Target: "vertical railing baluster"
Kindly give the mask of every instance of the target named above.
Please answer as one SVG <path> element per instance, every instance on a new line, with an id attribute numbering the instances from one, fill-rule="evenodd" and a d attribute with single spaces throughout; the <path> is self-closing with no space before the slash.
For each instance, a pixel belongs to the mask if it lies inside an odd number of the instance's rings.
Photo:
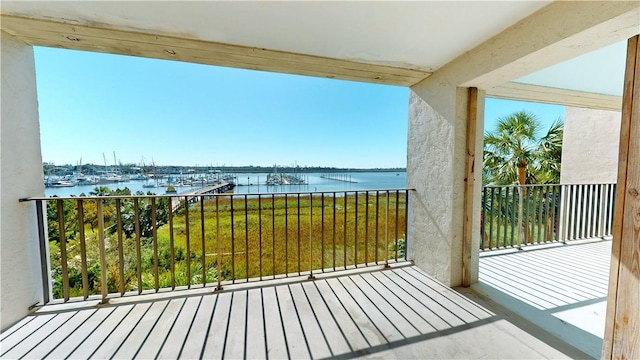
<path id="1" fill-rule="evenodd" d="M 236 254 L 235 249 L 235 242 L 234 209 L 234 200 L 235 200 L 233 195 L 229 195 L 230 206 L 231 236 L 231 270 L 232 284 L 234 284 L 236 279 L 235 272 L 235 258 Z"/>
<path id="2" fill-rule="evenodd" d="M 244 196 L 245 219 L 245 267 L 246 277 L 247 283 L 249 280 L 249 244 L 249 227 L 248 214 L 249 210 L 248 205 L 248 198 L 246 194 Z"/>
<path id="3" fill-rule="evenodd" d="M 124 296 L 125 292 L 124 281 L 124 259 L 123 232 L 122 215 L 121 208 L 122 204 L 119 198 L 115 200 L 116 206 L 116 215 L 118 244 L 119 276 L 119 288 L 121 296 Z"/>
<path id="4" fill-rule="evenodd" d="M 105 244 L 105 227 L 103 213 L 103 201 L 100 197 L 97 201 L 98 232 L 99 244 L 100 267 L 101 271 L 101 292 L 102 296 L 101 303 L 103 304 L 107 303 L 108 286 L 107 279 L 106 247 Z"/>
<path id="5" fill-rule="evenodd" d="M 60 253 L 61 259 L 61 265 L 63 285 L 63 297 L 65 302 L 69 300 L 69 286 L 67 257 L 66 244 L 66 239 L 64 219 L 64 205 L 63 200 L 59 199 L 57 202 L 58 228 L 59 236 Z"/>
<path id="6" fill-rule="evenodd" d="M 51 275 L 49 269 L 49 260 L 47 257 L 47 248 L 48 246 L 45 231 L 45 212 L 42 208 L 47 206 L 46 201 L 36 200 L 36 214 L 38 230 L 39 245 L 41 269 L 42 295 L 43 304 L 46 304 L 50 302 L 50 287 L 49 283 Z"/>
<path id="7" fill-rule="evenodd" d="M 389 269 L 389 261 L 388 263 L 389 255 L 389 192 L 387 189 L 386 193 L 385 206 L 385 263 L 384 267 Z"/>
<path id="8" fill-rule="evenodd" d="M 550 232 L 551 236 L 550 241 L 558 241 L 558 236 L 556 223 L 557 217 L 557 212 L 558 208 L 557 204 L 559 185 L 552 185 L 551 187 L 552 195 L 551 193 L 552 198 L 551 203 L 551 216 Z"/>
<path id="9" fill-rule="evenodd" d="M 170 263 L 171 290 L 175 290 L 175 256 L 174 235 L 173 212 L 173 197 L 168 197 L 167 200 L 169 205 L 168 212 L 169 229 Z M 178 200 L 179 203 L 179 197 Z"/>
<path id="10" fill-rule="evenodd" d="M 369 191 L 365 191 L 365 240 L 364 247 L 365 257 L 364 262 L 365 260 L 365 266 L 368 265 L 368 249 L 369 227 Z"/>
<path id="11" fill-rule="evenodd" d="M 358 265 L 358 249 L 359 245 L 358 232 L 358 191 L 355 191 L 354 196 L 354 203 L 355 203 L 354 207 L 355 211 L 354 216 L 355 220 L 354 223 L 354 265 L 357 269 Z"/>
<path id="12" fill-rule="evenodd" d="M 348 194 L 346 191 L 344 194 L 344 214 L 343 235 L 343 261 L 344 267 L 346 270 L 347 266 L 347 253 L 348 249 L 347 242 L 347 220 Z"/>
<path id="13" fill-rule="evenodd" d="M 141 255 L 141 234 L 139 212 L 139 199 L 134 197 L 134 225 L 136 237 L 136 272 L 138 284 L 138 294 L 142 293 L 142 281 L 141 262 L 142 264 Z"/>
<path id="14" fill-rule="evenodd" d="M 262 229 L 262 216 L 261 195 L 258 195 L 258 214 L 259 236 L 259 279 L 262 280 L 263 273 L 262 264 L 263 251 L 262 246 L 263 242 Z"/>
<path id="15" fill-rule="evenodd" d="M 324 244 L 325 240 L 324 232 L 325 224 L 325 217 L 324 200 L 325 194 L 321 192 L 321 271 L 324 272 L 325 270 L 325 248 Z"/>
<path id="16" fill-rule="evenodd" d="M 497 224 L 497 226 L 496 247 L 500 247 L 501 236 L 502 224 L 502 210 L 503 212 L 502 203 L 502 189 L 503 188 L 499 187 L 497 188 L 498 192 L 498 201 Z"/>
<path id="17" fill-rule="evenodd" d="M 288 277 L 289 272 L 288 259 L 289 261 L 288 242 L 288 237 L 289 232 L 288 221 L 288 196 L 285 192 L 284 198 L 285 210 L 285 276 Z"/>
<path id="18" fill-rule="evenodd" d="M 80 250 L 81 260 L 82 283 L 83 291 L 83 297 L 85 300 L 88 299 L 89 294 L 88 283 L 88 275 L 87 266 L 86 247 L 84 225 L 84 219 L 83 200 L 78 198 L 77 203 L 77 214 L 78 230 Z M 119 249 L 123 248 L 122 247 L 121 243 L 119 243 Z"/>
<path id="19" fill-rule="evenodd" d="M 537 223 L 537 229 L 536 240 L 538 244 L 541 242 L 541 230 L 543 226 L 542 220 L 543 218 L 543 211 L 544 207 L 542 201 L 543 203 L 543 196 L 544 198 L 543 190 L 543 186 L 536 186 L 537 190 L 537 195 L 538 201 L 536 202 L 537 206 L 538 218 Z"/>
<path id="20" fill-rule="evenodd" d="M 217 285 L 216 290 L 218 291 L 222 290 L 221 282 L 222 280 L 221 264 L 222 260 L 221 246 L 220 231 L 220 226 L 219 203 L 219 195 L 215 195 L 216 217 L 216 242 L 217 262 L 217 266 L 216 271 Z"/>
<path id="21" fill-rule="evenodd" d="M 394 235 L 395 241 L 395 253 L 394 257 L 396 262 L 398 261 L 398 226 L 399 206 L 399 189 L 394 192 L 396 193 L 395 204 L 395 237 Z"/>
<path id="22" fill-rule="evenodd" d="M 335 272 L 336 268 L 336 194 L 337 193 L 333 192 L 333 214 L 332 239 L 333 243 L 332 260 L 333 269 Z"/>
<path id="23" fill-rule="evenodd" d="M 272 276 L 275 280 L 276 275 L 275 258 L 276 251 L 275 242 L 276 235 L 275 216 L 275 194 L 272 194 L 271 198 L 272 206 L 271 208 L 272 212 L 271 216 L 272 218 L 272 249 L 271 253 L 272 261 Z"/>
<path id="24" fill-rule="evenodd" d="M 159 285 L 158 252 L 157 229 L 157 217 L 156 198 L 151 196 L 151 212 L 152 232 L 153 250 L 154 272 L 154 280 L 155 290 L 157 293 L 159 289 Z"/>
<path id="25" fill-rule="evenodd" d="M 483 186 L 481 192 L 482 201 L 481 208 L 481 233 L 480 250 L 484 250 L 489 248 L 486 242 L 486 235 L 487 203 L 487 187 Z"/>
<path id="26" fill-rule="evenodd" d="M 495 187 L 490 187 L 490 196 L 489 217 L 489 243 L 487 248 L 489 249 L 493 248 L 493 238 L 494 216 L 494 199 Z"/>
<path id="27" fill-rule="evenodd" d="M 525 187 L 520 185 L 517 186 L 518 194 L 518 216 L 517 229 L 518 233 L 517 242 L 517 247 L 519 250 L 522 249 L 522 245 L 526 238 L 524 234 L 523 225 L 524 197 Z"/>
<path id="28" fill-rule="evenodd" d="M 191 262 L 190 241 L 190 223 L 189 218 L 190 206 L 189 201 L 187 196 L 185 196 L 185 229 L 186 251 L 186 260 L 187 288 L 191 289 Z"/>
<path id="29" fill-rule="evenodd" d="M 379 257 L 379 191 L 376 191 L 376 195 L 375 224 L 375 264 L 378 265 Z"/>
<path id="30" fill-rule="evenodd" d="M 315 278 L 313 274 L 313 246 L 312 248 L 313 240 L 313 233 L 312 229 L 313 221 L 313 194 L 309 192 L 309 269 L 310 273 L 309 274 L 308 279 L 313 279 Z"/>
<path id="31" fill-rule="evenodd" d="M 204 213 L 205 213 L 204 209 L 205 197 L 200 195 L 200 212 L 201 244 L 201 254 L 202 252 L 201 262 L 202 286 L 206 288 L 206 274 L 207 270 L 206 265 L 206 251 L 205 228 L 205 218 Z M 217 202 L 217 195 L 216 200 Z"/>
<path id="32" fill-rule="evenodd" d="M 509 187 L 505 187 L 504 190 L 505 190 L 504 209 L 504 231 L 502 243 L 505 248 L 507 247 L 508 231 L 510 219 L 510 213 L 509 215 L 511 204 L 509 196 Z"/>
<path id="33" fill-rule="evenodd" d="M 409 190 L 405 190 L 405 209 L 404 236 L 404 259 L 408 261 L 408 251 L 409 247 L 408 246 L 409 242 L 408 225 L 408 217 L 409 205 L 410 199 Z"/>
<path id="34" fill-rule="evenodd" d="M 516 225 L 517 201 L 518 197 L 517 193 L 517 189 L 515 186 L 511 187 L 512 192 L 511 196 L 512 202 L 510 209 L 511 213 L 511 218 L 510 227 L 511 227 L 510 246 L 513 247 L 514 245 L 514 241 L 516 229 Z"/>
<path id="35" fill-rule="evenodd" d="M 297 265 L 298 275 L 301 275 L 301 254 L 300 250 L 301 240 L 301 229 L 300 225 L 301 217 L 300 211 L 301 213 L 300 200 L 300 193 L 297 193 L 297 247 Z"/>

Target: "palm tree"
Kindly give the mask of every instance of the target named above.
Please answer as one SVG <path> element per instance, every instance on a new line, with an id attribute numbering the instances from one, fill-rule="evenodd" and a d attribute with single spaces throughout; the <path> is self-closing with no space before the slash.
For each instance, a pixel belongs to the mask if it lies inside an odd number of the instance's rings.
<path id="1" fill-rule="evenodd" d="M 498 119 L 498 124 L 495 131 L 485 133 L 484 140 L 484 157 L 483 182 L 497 185 L 537 183 L 559 183 L 559 178 L 562 147 L 563 124 L 561 119 L 556 120 L 544 136 L 538 137 L 540 130 L 540 123 L 534 115 L 524 111 L 520 111 Z"/>
<path id="2" fill-rule="evenodd" d="M 498 119 L 497 130 L 485 133 L 484 140 L 484 156 L 483 183 L 487 184 L 502 185 L 517 184 L 522 185 L 534 183 L 538 184 L 559 183 L 560 177 L 560 167 L 562 148 L 563 124 L 561 119 L 556 120 L 545 134 L 539 137 L 540 129 L 540 123 L 534 115 L 524 111 L 520 111 Z M 528 225 L 523 223 L 522 228 L 526 241 L 529 242 L 531 238 L 531 230 Z M 522 196 L 527 199 L 527 188 L 522 188 Z M 547 232 L 549 232 L 550 221 L 546 221 Z"/>

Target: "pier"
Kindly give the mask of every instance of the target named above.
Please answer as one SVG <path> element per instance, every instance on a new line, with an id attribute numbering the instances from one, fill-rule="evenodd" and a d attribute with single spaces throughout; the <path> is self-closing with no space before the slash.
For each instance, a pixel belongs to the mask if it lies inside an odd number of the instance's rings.
<path id="1" fill-rule="evenodd" d="M 191 204 L 200 201 L 202 195 L 211 195 L 224 193 L 231 190 L 236 186 L 232 183 L 223 183 L 211 186 L 207 186 L 202 188 L 190 190 L 186 192 L 180 194 L 180 197 L 171 197 L 171 206 L 172 212 L 176 211 L 180 208 L 182 199 L 186 198 L 188 203 Z"/>
<path id="2" fill-rule="evenodd" d="M 352 179 L 350 174 L 321 174 L 320 178 L 331 180 L 343 182 L 352 183 L 357 183 L 357 181 L 353 180 Z"/>

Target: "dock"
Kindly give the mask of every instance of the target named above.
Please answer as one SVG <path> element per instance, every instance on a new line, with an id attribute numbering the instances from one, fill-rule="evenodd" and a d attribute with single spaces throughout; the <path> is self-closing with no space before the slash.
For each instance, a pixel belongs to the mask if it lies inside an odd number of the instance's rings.
<path id="1" fill-rule="evenodd" d="M 353 180 L 352 179 L 350 174 L 321 174 L 320 178 L 336 181 L 351 183 L 357 183 L 357 181 Z"/>
<path id="2" fill-rule="evenodd" d="M 172 197 L 171 202 L 171 206 L 172 212 L 176 211 L 181 207 L 182 201 L 186 198 L 189 204 L 195 203 L 199 201 L 203 198 L 203 195 L 210 195 L 219 194 L 227 192 L 231 190 L 236 186 L 232 183 L 222 183 L 218 184 L 190 190 L 186 192 L 180 194 L 179 193 L 180 197 Z"/>

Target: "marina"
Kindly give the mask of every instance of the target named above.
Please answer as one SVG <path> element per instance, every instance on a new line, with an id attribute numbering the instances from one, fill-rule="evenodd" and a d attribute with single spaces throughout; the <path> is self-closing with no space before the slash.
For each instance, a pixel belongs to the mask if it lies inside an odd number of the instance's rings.
<path id="1" fill-rule="evenodd" d="M 239 194 L 320 191 L 349 191 L 387 188 L 392 189 L 406 187 L 406 172 L 384 172 L 372 171 L 370 172 L 358 172 L 348 173 L 354 182 L 346 182 L 330 180 L 322 177 L 323 173 L 308 173 L 300 174 L 306 176 L 306 183 L 302 184 L 273 185 L 267 184 L 267 178 L 271 173 L 240 173 L 221 175 L 220 184 L 233 182 L 235 186 L 234 193 Z M 216 185 L 214 176 L 206 174 L 175 174 L 152 176 L 145 180 L 138 180 L 128 179 L 117 183 L 97 184 L 82 184 L 78 182 L 74 186 L 58 187 L 45 187 L 45 195 L 49 197 L 54 196 L 66 197 L 71 196 L 89 195 L 97 187 L 105 187 L 112 191 L 118 189 L 128 188 L 132 193 L 141 192 L 145 194 L 150 193 L 158 195 L 165 194 L 168 187 L 172 186 L 178 194 L 187 193 L 196 189 Z"/>

